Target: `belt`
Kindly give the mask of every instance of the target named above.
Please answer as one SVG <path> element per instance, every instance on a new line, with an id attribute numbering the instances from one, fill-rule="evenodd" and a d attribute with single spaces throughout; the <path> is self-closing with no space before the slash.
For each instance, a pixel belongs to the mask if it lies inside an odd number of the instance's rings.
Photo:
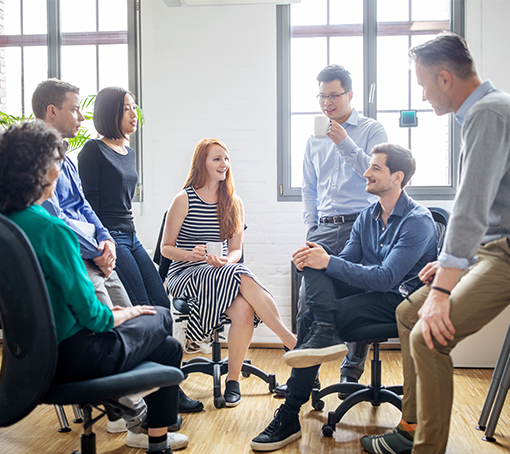
<path id="1" fill-rule="evenodd" d="M 356 220 L 359 214 L 360 213 L 355 213 L 357 214 L 345 215 L 334 216 L 326 217 L 321 217 L 320 219 L 320 223 L 323 224 L 343 224 L 347 222 L 352 222 Z"/>

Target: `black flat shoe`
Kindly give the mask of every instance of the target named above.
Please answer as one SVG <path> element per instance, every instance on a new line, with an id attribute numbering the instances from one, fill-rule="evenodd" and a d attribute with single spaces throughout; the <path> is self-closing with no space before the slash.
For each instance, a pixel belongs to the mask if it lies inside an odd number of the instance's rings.
<path id="1" fill-rule="evenodd" d="M 194 400 L 188 397 L 180 387 L 179 388 L 178 398 L 179 402 L 179 413 L 190 413 L 199 412 L 203 410 L 204 406 L 202 402 L 197 400 Z"/>
<path id="2" fill-rule="evenodd" d="M 226 382 L 224 397 L 225 401 L 225 405 L 228 407 L 233 407 L 238 405 L 241 401 L 241 396 L 239 382 L 237 381 L 231 380 Z"/>

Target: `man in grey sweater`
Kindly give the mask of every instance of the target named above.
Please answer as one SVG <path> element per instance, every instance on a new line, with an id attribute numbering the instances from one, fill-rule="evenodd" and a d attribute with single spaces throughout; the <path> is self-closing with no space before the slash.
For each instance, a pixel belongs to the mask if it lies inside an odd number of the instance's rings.
<path id="1" fill-rule="evenodd" d="M 370 453 L 392 453 L 437 454 L 445 452 L 448 439 L 453 393 L 453 369 L 450 352 L 460 341 L 479 330 L 510 305 L 510 95 L 495 88 L 489 80 L 482 82 L 477 75 L 472 57 L 464 40 L 459 36 L 448 33 L 410 50 L 410 56 L 415 61 L 418 84 L 423 87 L 423 99 L 429 101 L 438 115 L 454 112 L 461 127 L 461 148 L 459 170 L 459 184 L 452 214 L 447 230 L 444 248 L 437 262 L 429 263 L 419 274 L 422 281 L 430 285 L 421 288 L 397 308 L 397 320 L 402 350 L 404 373 L 404 391 L 402 420 L 396 429 L 384 435 L 362 437 L 361 444 Z"/>

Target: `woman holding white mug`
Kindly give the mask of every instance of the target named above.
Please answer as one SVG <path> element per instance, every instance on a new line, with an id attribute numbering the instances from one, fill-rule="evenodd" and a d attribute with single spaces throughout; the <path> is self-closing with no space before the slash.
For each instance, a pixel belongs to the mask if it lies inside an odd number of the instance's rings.
<path id="1" fill-rule="evenodd" d="M 228 408 L 240 404 L 239 374 L 253 335 L 254 327 L 262 320 L 282 341 L 290 349 L 294 348 L 297 339 L 283 323 L 273 298 L 246 266 L 240 263 L 244 228 L 244 217 L 242 201 L 235 192 L 228 150 L 224 143 L 216 139 L 202 139 L 196 146 L 192 159 L 191 168 L 183 189 L 174 199 L 167 214 L 161 246 L 161 254 L 172 261 L 167 278 L 168 291 L 176 298 L 187 296 L 191 312 L 186 335 L 190 340 L 199 341 L 209 338 L 214 328 L 222 325 L 228 317 L 231 321 L 228 340 L 229 355 L 228 372 L 224 397 Z M 206 243 L 223 242 L 223 254 L 207 254 Z"/>

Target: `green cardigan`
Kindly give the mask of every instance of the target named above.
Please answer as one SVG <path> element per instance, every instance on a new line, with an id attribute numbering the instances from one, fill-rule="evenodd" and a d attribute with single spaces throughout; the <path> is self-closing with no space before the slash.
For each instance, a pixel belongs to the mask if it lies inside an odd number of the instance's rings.
<path id="1" fill-rule="evenodd" d="M 58 342 L 65 340 L 84 328 L 96 333 L 108 331 L 113 328 L 113 315 L 110 309 L 96 298 L 94 287 L 88 276 L 85 266 L 81 257 L 78 242 L 72 231 L 59 219 L 49 214 L 45 209 L 38 205 L 34 205 L 22 211 L 11 213 L 8 217 L 24 231 L 32 244 L 40 263 L 46 283 L 52 306 Z"/>

